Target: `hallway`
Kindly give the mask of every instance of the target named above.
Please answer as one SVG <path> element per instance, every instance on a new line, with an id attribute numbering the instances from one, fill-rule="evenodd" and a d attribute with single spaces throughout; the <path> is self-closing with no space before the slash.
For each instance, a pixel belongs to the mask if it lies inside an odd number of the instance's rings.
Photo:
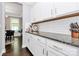
<path id="1" fill-rule="evenodd" d="M 21 37 L 16 37 L 15 39 L 14 37 L 14 42 L 12 44 L 6 45 L 5 49 L 6 47 L 6 53 L 3 54 L 3 56 L 32 56 L 32 55 L 27 48 L 21 48 L 22 46 L 22 41 Z"/>

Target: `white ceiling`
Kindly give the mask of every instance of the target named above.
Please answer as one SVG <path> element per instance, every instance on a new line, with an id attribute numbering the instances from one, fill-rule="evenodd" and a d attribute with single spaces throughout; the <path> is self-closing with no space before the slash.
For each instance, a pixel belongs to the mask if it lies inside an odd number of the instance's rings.
<path id="1" fill-rule="evenodd" d="M 11 16 L 16 16 L 19 17 L 17 16 L 21 17 L 22 15 L 22 5 L 24 4 L 29 6 L 33 6 L 37 3 L 35 2 L 6 2 L 5 5 L 5 9 L 6 15 L 10 16 L 13 15 Z"/>
<path id="2" fill-rule="evenodd" d="M 12 2 L 8 2 L 6 3 L 5 4 L 5 11 L 6 15 L 11 16 L 16 16 L 19 17 L 17 16 L 21 17 L 22 15 L 22 5 L 18 3 Z"/>

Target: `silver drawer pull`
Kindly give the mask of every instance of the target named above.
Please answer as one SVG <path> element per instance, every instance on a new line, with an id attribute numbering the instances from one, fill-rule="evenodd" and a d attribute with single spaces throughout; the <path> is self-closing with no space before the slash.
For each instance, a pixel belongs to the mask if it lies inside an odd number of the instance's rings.
<path id="1" fill-rule="evenodd" d="M 46 53 L 46 56 L 48 56 L 48 50 Z"/>
<path id="2" fill-rule="evenodd" d="M 43 50 L 43 55 L 44 53 L 44 48 Z"/>

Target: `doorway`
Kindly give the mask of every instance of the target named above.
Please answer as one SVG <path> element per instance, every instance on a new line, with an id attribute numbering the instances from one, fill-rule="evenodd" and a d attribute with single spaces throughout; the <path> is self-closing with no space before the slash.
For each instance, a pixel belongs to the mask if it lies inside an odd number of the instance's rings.
<path id="1" fill-rule="evenodd" d="M 5 2 L 5 44 L 6 54 L 7 52 L 11 55 L 18 55 L 20 50 L 21 50 L 22 46 L 22 4 L 21 4 L 17 2 Z"/>
<path id="2" fill-rule="evenodd" d="M 14 31 L 14 35 L 12 36 L 16 37 L 20 37 L 21 36 L 22 38 L 22 18 L 18 17 L 16 17 L 8 16 L 5 20 L 5 30 L 6 32 L 8 31 L 8 33 L 7 33 L 6 34 L 6 35 L 10 34 L 9 32 L 13 31 Z M 9 44 L 13 42 L 12 39 L 12 38 L 6 37 L 6 45 Z M 12 35 L 8 35 L 10 36 Z M 13 38 L 13 39 L 14 39 L 15 38 Z"/>

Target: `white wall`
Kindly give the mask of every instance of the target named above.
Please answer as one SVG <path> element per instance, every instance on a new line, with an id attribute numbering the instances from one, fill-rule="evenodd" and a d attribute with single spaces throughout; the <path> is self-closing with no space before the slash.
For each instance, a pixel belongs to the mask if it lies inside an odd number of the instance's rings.
<path id="1" fill-rule="evenodd" d="M 53 17 L 61 15 L 67 13 L 77 11 L 79 10 L 78 6 L 79 8 L 79 3 L 75 2 L 38 2 L 32 7 L 31 11 L 32 9 L 31 18 L 32 20 L 37 21 L 44 20 L 50 17 Z"/>
<path id="2" fill-rule="evenodd" d="M 37 21 L 45 19 L 51 16 L 51 9 L 53 9 L 54 8 L 53 3 L 54 2 L 50 3 L 52 2 L 39 2 L 35 4 L 31 9 L 32 13 L 31 11 L 31 18 L 33 21 Z M 52 11 L 52 13 L 53 13 L 53 12 Z"/>
<path id="3" fill-rule="evenodd" d="M 49 22 L 41 23 L 39 25 L 39 31 L 48 32 L 55 33 L 66 34 L 70 35 L 72 33 L 69 31 L 70 27 L 70 23 L 74 22 L 72 23 L 77 22 L 78 22 L 79 25 L 79 16 L 76 17 L 73 17 L 59 20 Z"/>
<path id="4" fill-rule="evenodd" d="M 10 18 L 12 17 L 16 18 L 14 17 L 19 18 L 21 24 L 22 20 L 21 22 L 22 18 L 22 4 L 17 2 L 5 2 L 5 8 L 6 20 L 5 18 L 6 23 L 5 21 L 6 25 L 4 26 L 6 26 L 6 30 L 10 30 L 11 29 L 10 26 Z M 15 36 L 19 36 L 21 34 L 18 32 L 16 33 L 15 31 Z M 20 28 L 22 28 L 22 24 L 19 25 L 21 25 Z"/>
<path id="5" fill-rule="evenodd" d="M 23 3 L 23 36 L 22 47 L 25 47 L 26 45 L 25 40 L 26 42 L 26 37 L 27 37 L 25 32 L 27 27 L 29 26 L 30 23 L 31 25 L 30 13 L 30 6 L 27 5 L 27 3 Z"/>
<path id="6" fill-rule="evenodd" d="M 4 3 L 1 3 L 0 1 L 0 55 L 3 55 L 1 54 L 5 52 L 5 20 L 4 17 L 5 19 L 4 14 Z"/>

